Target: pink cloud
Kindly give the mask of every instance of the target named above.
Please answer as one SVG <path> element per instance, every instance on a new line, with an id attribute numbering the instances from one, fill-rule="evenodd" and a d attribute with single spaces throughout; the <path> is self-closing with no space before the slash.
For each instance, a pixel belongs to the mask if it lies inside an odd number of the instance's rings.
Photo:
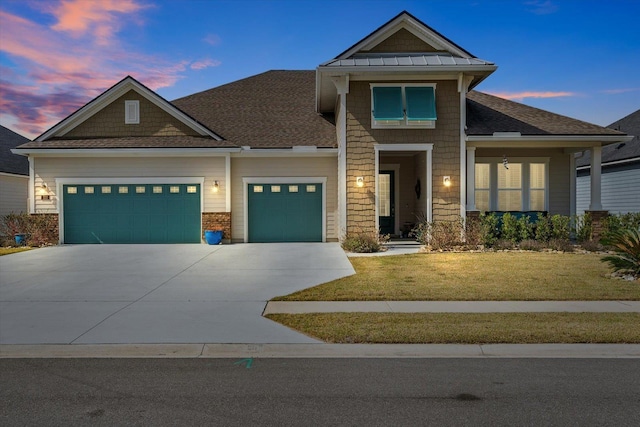
<path id="1" fill-rule="evenodd" d="M 65 0 L 59 3 L 46 3 L 47 12 L 51 13 L 59 21 L 50 27 L 1 10 L 0 19 L 3 34 L 0 49 L 10 61 L 9 65 L 2 65 L 0 87 L 1 121 L 31 136 L 38 135 L 126 76 L 131 75 L 153 90 L 174 85 L 189 70 L 198 70 L 218 65 L 218 61 L 210 59 L 195 61 L 184 59 L 175 60 L 161 56 L 142 52 L 134 46 L 129 46 L 118 36 L 115 18 L 126 13 L 129 19 L 138 20 L 137 13 L 146 8 L 134 0 Z M 95 37 L 78 37 L 82 32 L 91 34 Z M 36 7 L 44 6 L 38 1 Z"/>
<path id="2" fill-rule="evenodd" d="M 113 36 L 120 28 L 123 17 L 120 15 L 133 14 L 148 6 L 140 5 L 134 0 L 62 0 L 58 6 L 50 9 L 52 13 L 58 21 L 52 28 L 53 30 L 70 32 L 76 37 L 82 36 L 89 32 L 93 33 L 98 45 L 106 45 L 110 43 Z"/>
<path id="3" fill-rule="evenodd" d="M 221 62 L 216 60 L 210 59 L 206 59 L 194 62 L 189 67 L 194 70 L 199 70 L 204 69 L 210 67 L 214 67 L 218 66 L 222 63 Z"/>
<path id="4" fill-rule="evenodd" d="M 640 88 L 623 88 L 619 89 L 615 89 L 603 90 L 600 92 L 607 94 L 619 94 L 640 91 Z"/>
<path id="5" fill-rule="evenodd" d="M 577 96 L 577 94 L 573 92 L 559 91 L 560 92 L 544 91 L 526 91 L 522 92 L 515 92 L 511 93 L 507 92 L 487 92 L 487 93 L 504 99 L 511 100 L 522 100 L 526 98 L 547 98 L 566 97 Z"/>
<path id="6" fill-rule="evenodd" d="M 221 37 L 215 34 L 208 34 L 203 40 L 204 42 L 213 46 L 219 45 L 221 42 Z"/>

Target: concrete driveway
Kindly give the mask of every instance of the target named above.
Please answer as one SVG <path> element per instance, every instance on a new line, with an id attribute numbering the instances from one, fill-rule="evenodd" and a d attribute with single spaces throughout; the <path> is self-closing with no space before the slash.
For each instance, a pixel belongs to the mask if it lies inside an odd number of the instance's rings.
<path id="1" fill-rule="evenodd" d="M 316 341 L 262 317 L 266 300 L 355 273 L 338 243 L 285 243 L 279 244 L 245 244 L 216 246 L 198 245 L 86 245 L 51 247 L 0 257 L 0 344 L 54 344 L 155 343 L 311 343 Z"/>

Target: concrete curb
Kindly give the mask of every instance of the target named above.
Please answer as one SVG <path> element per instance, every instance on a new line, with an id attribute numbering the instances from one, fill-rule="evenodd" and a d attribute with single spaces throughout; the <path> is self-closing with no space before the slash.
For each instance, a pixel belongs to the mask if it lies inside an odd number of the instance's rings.
<path id="1" fill-rule="evenodd" d="M 525 312 L 640 312 L 640 301 L 269 301 L 262 315 L 280 313 L 298 314 L 307 313 L 365 312 L 432 313 L 500 313 Z"/>
<path id="2" fill-rule="evenodd" d="M 15 358 L 448 358 L 640 358 L 640 344 L 490 344 L 482 345 L 470 344 L 466 345 L 460 344 L 217 344 L 195 343 L 193 344 L 111 344 L 89 345 L 0 345 L 0 359 Z"/>

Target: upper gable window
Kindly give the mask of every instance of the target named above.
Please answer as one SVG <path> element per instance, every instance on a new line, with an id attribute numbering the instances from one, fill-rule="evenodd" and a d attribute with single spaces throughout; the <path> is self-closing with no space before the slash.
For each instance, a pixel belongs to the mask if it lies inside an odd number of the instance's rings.
<path id="1" fill-rule="evenodd" d="M 371 84 L 372 120 L 372 128 L 434 128 L 437 119 L 435 99 L 435 92 L 436 84 Z"/>
<path id="2" fill-rule="evenodd" d="M 125 124 L 140 124 L 139 104 L 139 100 L 125 100 Z"/>

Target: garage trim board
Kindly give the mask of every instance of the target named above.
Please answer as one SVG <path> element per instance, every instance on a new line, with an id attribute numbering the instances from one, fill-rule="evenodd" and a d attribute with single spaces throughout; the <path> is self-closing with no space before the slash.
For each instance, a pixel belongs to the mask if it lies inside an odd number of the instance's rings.
<path id="1" fill-rule="evenodd" d="M 281 184 L 318 184 L 321 190 L 322 206 L 322 230 L 321 241 L 326 243 L 326 191 L 327 177 L 243 177 L 244 215 L 244 243 L 250 242 L 249 229 L 249 188 L 250 184 L 272 184 L 276 185 Z"/>
<path id="2" fill-rule="evenodd" d="M 172 184 L 194 184 L 199 185 L 200 201 L 200 213 L 202 213 L 203 205 L 204 181 L 204 177 L 166 177 L 162 178 L 152 177 L 147 177 L 143 178 L 139 177 L 132 178 L 60 178 L 56 179 L 56 184 L 58 197 L 59 213 L 59 222 L 60 242 L 65 242 L 64 194 L 64 186 L 75 185 L 81 186 L 86 185 L 133 185 L 138 184 L 142 185 L 153 184 L 161 184 L 165 185 Z"/>

